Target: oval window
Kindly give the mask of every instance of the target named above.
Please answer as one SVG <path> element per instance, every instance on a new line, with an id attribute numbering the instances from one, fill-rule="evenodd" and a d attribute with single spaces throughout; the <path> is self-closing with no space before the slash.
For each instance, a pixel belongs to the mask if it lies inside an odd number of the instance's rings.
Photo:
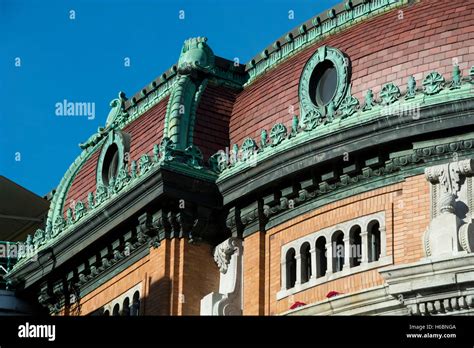
<path id="1" fill-rule="evenodd" d="M 329 104 L 334 97 L 336 92 L 338 79 L 337 74 L 337 70 L 333 63 L 329 60 L 325 60 L 317 65 L 314 70 L 311 76 L 309 90 L 312 102 L 317 106 L 325 106 Z"/>
<path id="2" fill-rule="evenodd" d="M 117 176 L 119 160 L 119 153 L 117 145 L 113 142 L 108 148 L 104 158 L 102 173 L 102 180 L 104 184 L 108 186 L 110 183 L 111 179 Z"/>

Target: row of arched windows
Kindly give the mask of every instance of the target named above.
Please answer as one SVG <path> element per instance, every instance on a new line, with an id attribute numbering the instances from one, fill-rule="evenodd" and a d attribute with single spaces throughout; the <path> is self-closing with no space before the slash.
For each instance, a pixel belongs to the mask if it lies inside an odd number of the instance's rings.
<path id="1" fill-rule="evenodd" d="M 297 251 L 294 247 L 287 250 L 285 258 L 286 285 L 286 289 L 293 288 L 297 282 L 298 260 L 300 263 L 300 284 L 308 282 L 315 272 L 314 278 L 320 278 L 325 276 L 328 272 L 328 266 L 330 273 L 335 273 L 343 270 L 346 260 L 348 260 L 350 268 L 359 266 L 363 261 L 368 262 L 374 262 L 379 260 L 381 253 L 381 234 L 379 221 L 373 220 L 368 223 L 367 228 L 366 241 L 363 240 L 361 228 L 359 225 L 355 225 L 350 228 L 348 232 L 348 241 L 342 230 L 337 230 L 330 236 L 330 244 L 328 244 L 325 236 L 317 237 L 314 247 L 307 241 L 302 244 Z M 328 247 L 331 251 L 328 258 Z M 315 262 L 314 266 L 311 264 Z"/>
<path id="2" fill-rule="evenodd" d="M 125 297 L 122 303 L 122 306 L 118 303 L 115 304 L 112 311 L 112 316 L 138 316 L 140 309 L 140 295 L 138 289 L 134 294 L 132 298 L 132 303 L 129 297 Z M 109 310 L 105 310 L 103 316 L 111 316 Z"/>

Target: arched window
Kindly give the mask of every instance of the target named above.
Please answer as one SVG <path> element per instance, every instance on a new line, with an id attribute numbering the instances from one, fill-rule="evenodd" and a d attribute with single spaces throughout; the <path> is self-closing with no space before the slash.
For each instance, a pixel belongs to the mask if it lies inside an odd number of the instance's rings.
<path id="1" fill-rule="evenodd" d="M 344 244 L 344 233 L 341 231 L 336 231 L 332 236 L 332 248 L 333 272 L 337 272 L 342 271 L 344 263 L 344 255 L 345 251 Z"/>
<path id="2" fill-rule="evenodd" d="M 350 255 L 350 267 L 354 267 L 359 266 L 361 262 L 362 252 L 361 230 L 360 226 L 356 225 L 350 229 L 350 251 L 349 249 Z"/>
<path id="3" fill-rule="evenodd" d="M 306 242 L 301 246 L 300 250 L 301 260 L 301 283 L 305 283 L 308 282 L 312 274 L 311 273 L 311 254 L 310 250 L 311 246 L 308 242 Z"/>
<path id="4" fill-rule="evenodd" d="M 103 316 L 110 316 L 110 314 L 109 310 L 105 310 L 103 313 Z"/>
<path id="5" fill-rule="evenodd" d="M 122 316 L 130 316 L 130 301 L 128 297 L 126 297 L 123 302 L 122 312 Z"/>
<path id="6" fill-rule="evenodd" d="M 380 226 L 378 221 L 374 220 L 368 224 L 368 239 L 369 253 L 368 262 L 373 262 L 378 261 L 380 256 L 381 250 L 381 243 Z"/>
<path id="7" fill-rule="evenodd" d="M 316 276 L 317 278 L 322 277 L 326 274 L 327 269 L 326 240 L 324 237 L 319 237 L 316 242 Z"/>
<path id="8" fill-rule="evenodd" d="M 134 295 L 133 296 L 131 311 L 131 316 L 137 316 L 139 315 L 140 303 L 140 298 L 139 291 L 135 291 Z"/>
<path id="9" fill-rule="evenodd" d="M 294 287 L 296 280 L 296 267 L 295 250 L 292 248 L 287 252 L 286 257 L 286 288 L 289 289 L 293 287 Z"/>
<path id="10" fill-rule="evenodd" d="M 119 164 L 119 151 L 117 145 L 113 142 L 107 150 L 104 159 L 103 163 L 102 180 L 105 185 L 109 185 L 112 179 L 116 177 L 117 175 Z"/>
<path id="11" fill-rule="evenodd" d="M 120 312 L 119 304 L 118 303 L 114 306 L 112 315 L 115 316 L 119 316 Z"/>

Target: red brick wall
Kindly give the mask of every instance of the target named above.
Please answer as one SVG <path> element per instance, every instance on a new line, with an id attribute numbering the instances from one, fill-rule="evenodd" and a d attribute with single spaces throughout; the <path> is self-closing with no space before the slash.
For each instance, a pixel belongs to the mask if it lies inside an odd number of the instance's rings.
<path id="1" fill-rule="evenodd" d="M 266 253 L 265 246 L 265 234 L 262 232 L 256 232 L 245 239 L 244 247 L 243 272 L 244 281 L 243 302 L 243 315 L 264 315 L 265 277 L 265 257 Z"/>
<path id="2" fill-rule="evenodd" d="M 275 123 L 282 122 L 290 127 L 292 115 L 288 111 L 290 106 L 294 106 L 294 113 L 299 114 L 298 84 L 300 76 L 305 64 L 310 57 L 320 46 L 327 45 L 335 47 L 346 53 L 352 61 L 352 91 L 362 104 L 366 89 L 372 89 L 377 98 L 383 84 L 390 82 L 397 84 L 404 92 L 408 75 L 414 75 L 419 87 L 426 74 L 434 70 L 444 74 L 446 79 L 451 79 L 453 58 L 457 59 L 459 65 L 465 76 L 474 62 L 474 2 L 462 0 L 444 1 L 423 1 L 402 7 L 403 19 L 399 19 L 398 8 L 344 30 L 321 41 L 295 55 L 260 77 L 237 96 L 230 122 L 230 134 L 231 144 L 240 142 L 249 135 L 258 141 L 261 129 L 266 128 L 268 132 Z"/>
<path id="3" fill-rule="evenodd" d="M 87 202 L 87 198 L 88 192 L 94 192 L 96 188 L 96 171 L 97 163 L 100 153 L 100 148 L 93 154 L 92 154 L 76 175 L 66 196 L 66 199 L 64 203 L 64 216 L 68 208 L 74 209 L 75 204 L 78 200 L 82 200 L 85 204 Z"/>
<path id="4" fill-rule="evenodd" d="M 429 223 L 430 211 L 429 184 L 422 175 L 407 178 L 405 182 L 389 186 L 338 201 L 299 216 L 267 231 L 262 242 L 262 233 L 258 232 L 247 237 L 244 242 L 244 314 L 260 314 L 273 315 L 287 311 L 294 302 L 299 301 L 309 304 L 325 299 L 326 294 L 332 290 L 347 294 L 383 284 L 383 279 L 376 269 L 337 279 L 311 288 L 280 300 L 275 299 L 281 288 L 281 247 L 289 242 L 330 226 L 362 216 L 385 211 L 387 255 L 393 255 L 394 265 L 415 262 L 423 257 L 422 236 Z M 264 284 L 264 295 L 261 299 L 261 284 Z"/>
<path id="5" fill-rule="evenodd" d="M 125 127 L 123 131 L 131 135 L 130 154 L 130 161 L 139 159 L 142 154 L 147 153 L 152 154 L 153 145 L 161 142 L 168 99 L 168 96 L 161 101 L 130 124 Z M 101 149 L 101 147 L 90 157 L 79 171 L 74 180 L 67 194 L 64 209 L 64 214 L 73 202 L 72 209 L 76 201 L 81 200 L 85 203 L 89 192 L 95 192 L 96 188 L 96 176 L 97 164 Z"/>
<path id="6" fill-rule="evenodd" d="M 83 297 L 80 302 L 80 312 L 75 308 L 68 312 L 72 315 L 86 315 L 110 302 L 137 284 L 142 283 L 141 315 L 200 315 L 200 299 L 210 292 L 217 292 L 219 283 L 219 270 L 213 259 L 211 246 L 205 243 L 195 244 L 190 244 L 187 239 L 173 239 L 171 240 L 163 240 L 158 248 L 150 248 L 150 254 L 134 264 L 92 292 Z"/>
<path id="7" fill-rule="evenodd" d="M 166 97 L 153 107 L 123 129 L 123 131 L 131 135 L 130 154 L 130 161 L 134 160 L 138 161 L 142 154 L 147 153 L 152 154 L 153 144 L 159 144 L 162 139 L 167 104 L 169 98 Z"/>
<path id="8" fill-rule="evenodd" d="M 224 150 L 229 147 L 229 122 L 236 93 L 232 90 L 228 88 L 220 86 L 220 87 L 208 85 L 205 89 L 196 112 L 196 120 L 194 134 L 194 142 L 202 151 L 205 159 L 220 150 Z"/>

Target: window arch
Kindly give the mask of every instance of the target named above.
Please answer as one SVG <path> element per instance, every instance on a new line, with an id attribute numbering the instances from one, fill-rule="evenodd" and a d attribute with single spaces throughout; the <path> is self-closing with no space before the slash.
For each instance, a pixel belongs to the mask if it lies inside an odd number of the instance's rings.
<path id="1" fill-rule="evenodd" d="M 128 154 L 130 150 L 130 135 L 124 132 L 114 130 L 109 133 L 102 147 L 97 164 L 96 173 L 96 186 L 107 186 L 111 184 L 112 180 L 116 178 L 120 170 L 126 166 L 128 162 Z"/>
<path id="2" fill-rule="evenodd" d="M 296 282 L 296 266 L 295 249 L 291 248 L 291 249 L 287 251 L 286 258 L 286 288 L 288 289 L 293 288 Z"/>
<path id="3" fill-rule="evenodd" d="M 355 225 L 353 226 L 352 226 L 349 233 L 350 239 L 350 248 L 349 253 L 350 261 L 350 267 L 354 267 L 359 266 L 361 262 L 362 252 L 362 248 L 361 229 L 359 225 Z"/>
<path id="4" fill-rule="evenodd" d="M 119 153 L 118 146 L 113 142 L 107 149 L 104 158 L 102 170 L 102 181 L 107 187 L 117 175 L 119 163 Z"/>
<path id="5" fill-rule="evenodd" d="M 368 247 L 369 253 L 368 262 L 374 262 L 379 260 L 381 252 L 381 242 L 380 225 L 377 220 L 372 220 L 368 225 Z"/>
<path id="6" fill-rule="evenodd" d="M 344 244 L 344 233 L 340 230 L 335 232 L 332 236 L 332 254 L 333 268 L 333 272 L 337 272 L 342 271 L 344 264 L 345 247 Z"/>
<path id="7" fill-rule="evenodd" d="M 139 315 L 140 303 L 140 296 L 139 291 L 135 291 L 134 295 L 133 295 L 131 311 L 130 315 L 133 316 L 137 316 Z"/>
<path id="8" fill-rule="evenodd" d="M 304 242 L 300 249 L 301 261 L 301 283 L 305 283 L 308 282 L 312 274 L 312 273 L 311 266 L 312 268 L 311 259 L 311 253 L 310 251 L 311 247 L 309 242 Z"/>
<path id="9" fill-rule="evenodd" d="M 122 311 L 122 316 L 130 316 L 130 301 L 128 297 L 126 297 L 123 302 Z"/>
<path id="10" fill-rule="evenodd" d="M 105 310 L 103 313 L 103 316 L 110 316 L 110 314 L 109 310 Z"/>
<path id="11" fill-rule="evenodd" d="M 113 309 L 112 315 L 115 316 L 119 316 L 120 312 L 119 304 L 118 303 L 116 304 L 115 305 Z"/>
<path id="12" fill-rule="evenodd" d="M 327 254 L 326 245 L 326 238 L 324 237 L 319 237 L 316 242 L 316 277 L 319 278 L 325 276 L 325 275 L 327 271 L 327 257 L 326 252 Z"/>

